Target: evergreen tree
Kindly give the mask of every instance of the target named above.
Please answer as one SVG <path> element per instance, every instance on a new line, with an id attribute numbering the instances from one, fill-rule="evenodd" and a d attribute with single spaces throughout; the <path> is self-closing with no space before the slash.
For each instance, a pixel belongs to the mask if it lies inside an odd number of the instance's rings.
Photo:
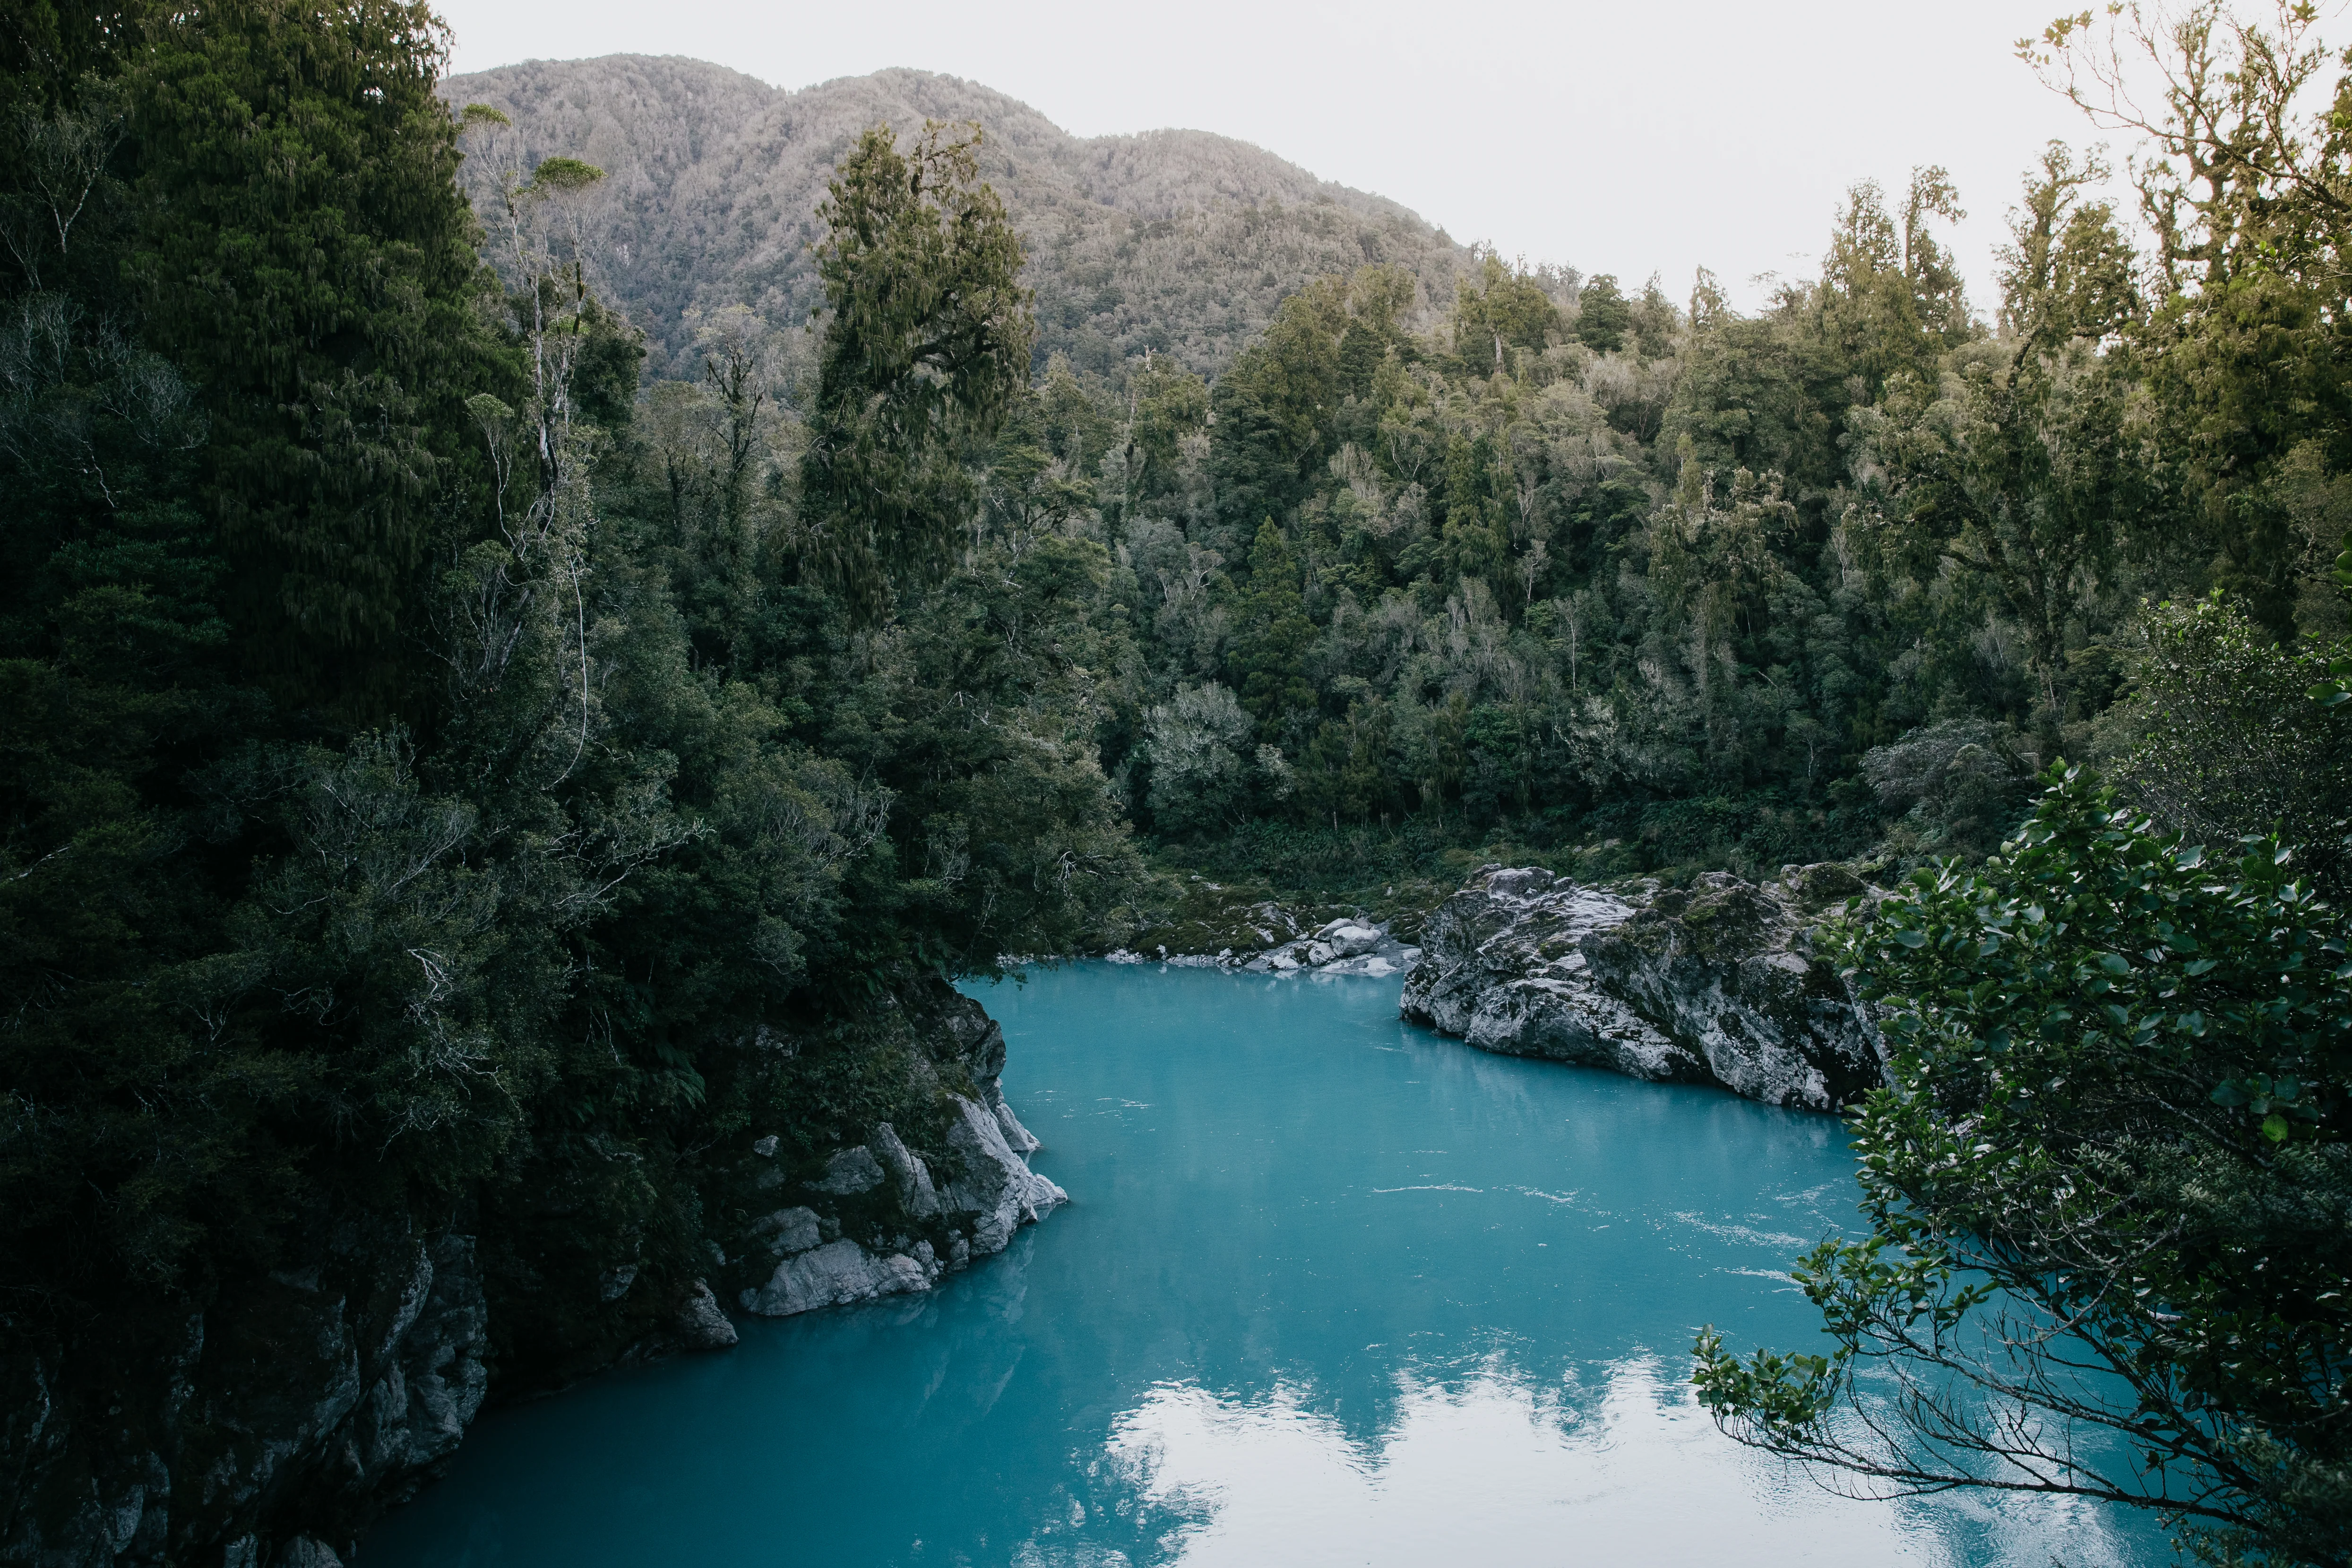
<path id="1" fill-rule="evenodd" d="M 821 577 L 868 620 L 882 614 L 897 580 L 925 581 L 941 570 L 974 497 L 962 461 L 989 438 L 1025 380 L 1034 326 L 1017 278 L 1022 252 L 998 197 L 977 178 L 977 137 L 952 141 L 946 127 L 931 124 L 907 154 L 885 130 L 869 131 L 842 166 L 819 213 L 829 230 L 818 260 L 829 310 L 801 484 L 811 559 Z"/>

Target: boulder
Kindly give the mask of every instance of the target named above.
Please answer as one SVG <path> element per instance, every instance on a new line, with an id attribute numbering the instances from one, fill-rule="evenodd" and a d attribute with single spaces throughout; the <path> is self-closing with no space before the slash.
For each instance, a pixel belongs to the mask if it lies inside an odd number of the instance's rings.
<path id="1" fill-rule="evenodd" d="M 739 1336 L 707 1282 L 698 1279 L 692 1290 L 675 1314 L 673 1325 L 680 1343 L 688 1350 L 703 1351 L 729 1348 L 738 1343 Z"/>
<path id="2" fill-rule="evenodd" d="M 1255 973 L 1383 976 L 1407 970 L 1421 955 L 1421 950 L 1395 939 L 1387 924 L 1343 916 L 1312 932 L 1255 954 L 1221 955 L 1213 962 L 1222 966 Z"/>
<path id="3" fill-rule="evenodd" d="M 992 1091 L 992 1107 L 1010 1148 L 1014 1153 L 1025 1156 L 1038 1152 L 1042 1147 L 1042 1142 L 1020 1122 L 1000 1091 Z"/>
<path id="4" fill-rule="evenodd" d="M 934 1186 L 927 1163 L 908 1149 L 888 1122 L 877 1124 L 868 1143 L 894 1184 L 901 1208 L 914 1218 L 934 1217 L 942 1212 L 941 1201 Z"/>
<path id="5" fill-rule="evenodd" d="M 1033 1222 L 1068 1200 L 1066 1193 L 1051 1181 L 1033 1172 L 1009 1144 L 999 1119 L 969 1099 L 960 1096 L 953 1099 L 958 1119 L 949 1127 L 948 1143 L 964 1168 L 944 1194 L 952 1209 L 976 1215 L 971 1232 L 973 1249 L 986 1254 L 1001 1250 L 1020 1225 Z"/>
<path id="6" fill-rule="evenodd" d="M 870 1148 L 862 1144 L 837 1152 L 829 1158 L 824 1176 L 814 1184 L 817 1190 L 834 1195 L 851 1195 L 866 1192 L 880 1185 L 885 1178 L 885 1170 Z"/>
<path id="7" fill-rule="evenodd" d="M 743 1309 L 763 1316 L 786 1316 L 823 1307 L 843 1305 L 928 1289 L 935 1274 L 916 1258 L 897 1253 L 877 1258 L 853 1241 L 844 1237 L 779 1263 L 765 1287 L 743 1292 Z"/>
<path id="8" fill-rule="evenodd" d="M 811 1209 L 803 1206 L 793 1206 L 774 1211 L 753 1222 L 749 1233 L 773 1253 L 783 1255 L 807 1250 L 819 1245 L 822 1239 L 819 1216 Z"/>
<path id="9" fill-rule="evenodd" d="M 1810 942 L 1812 927 L 1829 900 L 1864 890 L 1859 879 L 1842 866 L 1788 867 L 1780 881 L 1760 886 L 1724 873 L 1707 874 L 1685 889 L 1643 882 L 1606 889 L 1583 886 L 1537 868 L 1486 868 L 1444 903 L 1423 929 L 1423 954 L 1408 974 L 1400 1005 L 1403 1016 L 1488 1050 L 1597 1066 L 1647 1080 L 1714 1084 L 1771 1105 L 1832 1111 L 1884 1080 L 1884 1051 L 1864 1007 Z"/>

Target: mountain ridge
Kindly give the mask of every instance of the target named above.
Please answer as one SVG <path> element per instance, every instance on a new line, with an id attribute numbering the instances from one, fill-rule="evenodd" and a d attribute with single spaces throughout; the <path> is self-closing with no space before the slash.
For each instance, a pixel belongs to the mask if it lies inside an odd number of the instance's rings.
<path id="1" fill-rule="evenodd" d="M 692 342 L 687 312 L 746 304 L 780 327 L 802 321 L 822 301 L 808 248 L 817 236 L 814 209 L 835 164 L 866 127 L 885 122 L 904 136 L 929 119 L 982 126 L 982 172 L 998 190 L 1030 250 L 1026 279 L 1037 294 L 1040 362 L 1055 353 L 1103 375 L 1151 349 L 1212 375 L 1263 328 L 1279 300 L 1315 277 L 1381 261 L 1402 266 L 1421 279 L 1426 308 L 1442 309 L 1470 251 L 1397 202 L 1322 179 L 1253 143 L 1182 127 L 1077 138 L 1018 100 L 964 79 L 899 68 L 784 90 L 722 65 L 675 56 L 614 55 L 576 61 L 531 61 L 444 79 L 440 92 L 453 105 L 485 101 L 509 116 L 525 163 L 560 153 L 607 170 L 606 192 L 592 214 L 602 285 L 649 338 L 655 374 Z M 479 209 L 495 189 L 494 159 L 471 157 L 461 177 Z"/>

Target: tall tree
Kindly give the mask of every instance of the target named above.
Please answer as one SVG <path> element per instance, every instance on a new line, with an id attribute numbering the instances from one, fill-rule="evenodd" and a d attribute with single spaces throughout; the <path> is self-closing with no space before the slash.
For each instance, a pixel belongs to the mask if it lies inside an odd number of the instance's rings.
<path id="1" fill-rule="evenodd" d="M 978 178 L 978 128 L 962 136 L 929 121 L 910 150 L 901 153 L 887 127 L 866 131 L 833 181 L 818 214 L 828 228 L 817 256 L 828 309 L 802 479 L 805 559 L 865 621 L 882 617 L 898 584 L 930 581 L 945 567 L 977 491 L 966 467 L 1025 386 L 1034 327 L 1028 295 L 1018 282 L 1022 249 L 998 195 Z"/>
<path id="2" fill-rule="evenodd" d="M 145 289 L 156 343 L 200 385 L 215 427 L 204 458 L 204 493 L 240 567 L 229 588 L 247 607 L 236 617 L 246 658 L 288 699 L 355 717 L 380 715 L 412 693 L 415 652 L 395 634 L 446 493 L 464 488 L 473 442 L 463 397 L 501 374 L 476 303 L 484 279 L 473 246 L 475 222 L 455 184 L 457 130 L 433 89 L 446 55 L 448 32 L 423 0 L 359 0 L 322 18 L 279 0 L 219 0 L 163 26 L 129 95 L 145 232 L 131 266 Z"/>
<path id="3" fill-rule="evenodd" d="M 2249 18 L 2222 0 L 2201 0 L 2178 12 L 2135 3 L 2064 17 L 2019 46 L 2021 56 L 2100 125 L 2142 137 L 2148 153 L 2134 165 L 2142 214 L 2158 236 L 2152 279 L 2159 293 L 2140 340 L 2164 446 L 2181 472 L 2190 538 L 2207 553 L 2212 581 L 2246 597 L 2257 619 L 2277 636 L 2294 636 L 2301 570 L 2285 489 L 2299 450 L 2315 457 L 2331 475 L 2352 469 L 2352 384 L 2344 341 L 2348 289 L 2339 258 L 2352 216 L 2351 74 L 2339 74 L 2331 95 L 2323 85 L 2341 61 L 2319 41 L 2315 7 L 2282 3 Z M 2152 106 L 2134 91 L 2143 79 L 2156 86 Z"/>

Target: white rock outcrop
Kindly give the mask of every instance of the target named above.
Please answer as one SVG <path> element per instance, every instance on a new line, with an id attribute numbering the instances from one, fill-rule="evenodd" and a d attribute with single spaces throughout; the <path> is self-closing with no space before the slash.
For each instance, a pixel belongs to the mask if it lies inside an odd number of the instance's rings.
<path id="1" fill-rule="evenodd" d="M 745 1292 L 744 1310 L 761 1316 L 786 1316 L 823 1307 L 846 1304 L 926 1289 L 937 1276 L 911 1256 L 895 1253 L 877 1258 L 850 1239 L 841 1238 L 781 1262 L 767 1284 L 756 1292 Z"/>
<path id="2" fill-rule="evenodd" d="M 820 1218 L 814 1210 L 800 1205 L 774 1211 L 753 1222 L 749 1233 L 774 1254 L 784 1255 L 803 1251 L 818 1246 L 822 1240 Z"/>
<path id="3" fill-rule="evenodd" d="M 978 1216 L 970 1230 L 974 1251 L 991 1254 L 1003 1248 L 1021 1224 L 1031 1223 L 1067 1201 L 1067 1194 L 1051 1181 L 1031 1171 L 1023 1157 L 1012 1151 L 1000 1119 L 969 1100 L 957 1096 L 958 1119 L 950 1128 L 947 1142 L 963 1163 L 963 1172 L 946 1190 L 951 1207 Z"/>
<path id="4" fill-rule="evenodd" d="M 1769 1104 L 1833 1110 L 1883 1080 L 1884 1060 L 1874 1028 L 1833 969 L 1811 952 L 1809 931 L 1828 905 L 1865 889 L 1843 867 L 1786 868 L 1780 880 L 1761 886 L 1717 872 L 1683 889 L 1643 882 L 1612 890 L 1585 887 L 1539 869 L 1488 868 L 1439 908 L 1423 928 L 1424 955 L 1408 974 L 1400 1005 L 1402 1015 L 1487 1050 L 1596 1066 L 1648 1080 L 1711 1083 Z"/>
<path id="5" fill-rule="evenodd" d="M 877 1124 L 870 1144 L 895 1185 L 900 1205 L 909 1216 L 920 1219 L 937 1216 L 945 1209 L 940 1196 L 934 1185 L 927 1163 L 908 1150 L 888 1122 Z"/>
<path id="6" fill-rule="evenodd" d="M 926 1160 L 909 1149 L 889 1122 L 876 1124 L 865 1143 L 835 1153 L 808 1192 L 863 1202 L 831 1216 L 804 1204 L 778 1209 L 753 1222 L 746 1234 L 762 1249 L 780 1258 L 762 1283 L 742 1289 L 738 1299 L 742 1310 L 759 1316 L 785 1316 L 929 1289 L 944 1274 L 1003 1249 L 1020 1226 L 1034 1222 L 1068 1200 L 1062 1188 L 1030 1169 L 1024 1156 L 1040 1146 L 1004 1103 L 991 1077 L 983 1103 L 962 1094 L 950 1097 L 954 1114 L 945 1137 L 953 1175 L 941 1185 Z M 907 1231 L 927 1231 L 941 1240 L 910 1239 Z M 859 1225 L 864 1240 L 843 1230 Z"/>

